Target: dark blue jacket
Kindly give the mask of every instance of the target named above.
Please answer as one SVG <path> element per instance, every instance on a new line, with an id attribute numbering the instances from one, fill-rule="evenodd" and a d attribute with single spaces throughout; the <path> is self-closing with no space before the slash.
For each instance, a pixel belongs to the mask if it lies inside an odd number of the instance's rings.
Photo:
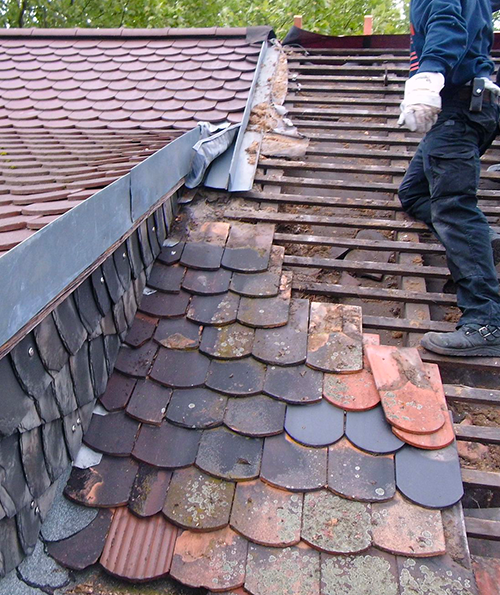
<path id="1" fill-rule="evenodd" d="M 493 38 L 492 11 L 500 9 L 500 0 L 411 0 L 410 15 L 412 37 L 410 77 L 418 72 L 439 72 L 445 75 L 446 87 L 461 86 L 475 77 L 492 75 L 494 68 L 490 55 Z"/>

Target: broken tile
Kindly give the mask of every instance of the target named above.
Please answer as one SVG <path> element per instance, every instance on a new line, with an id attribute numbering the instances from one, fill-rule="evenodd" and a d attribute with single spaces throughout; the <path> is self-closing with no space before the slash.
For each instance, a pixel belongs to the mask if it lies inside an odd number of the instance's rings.
<path id="1" fill-rule="evenodd" d="M 233 589 L 243 585 L 245 578 L 245 566 L 248 544 L 246 540 L 227 527 L 221 530 L 204 533 L 194 533 L 190 531 L 184 531 L 177 539 L 170 573 L 173 578 L 190 587 L 203 587 L 208 589 L 225 590 Z"/>
<path id="2" fill-rule="evenodd" d="M 254 437 L 264 437 L 278 434 L 283 432 L 285 417 L 286 405 L 263 395 L 257 395 L 255 396 L 229 399 L 226 411 L 224 418 L 224 422 L 229 428 L 238 433 Z"/>
<path id="3" fill-rule="evenodd" d="M 136 348 L 141 346 L 151 339 L 156 329 L 157 319 L 151 318 L 139 312 L 136 316 L 132 325 L 125 339 L 125 343 L 131 347 Z"/>
<path id="4" fill-rule="evenodd" d="M 220 327 L 208 327 L 204 328 L 200 350 L 210 356 L 223 359 L 238 359 L 250 355 L 252 351 L 255 331 L 238 323 L 232 324 Z"/>
<path id="5" fill-rule="evenodd" d="M 179 262 L 182 252 L 184 248 L 184 242 L 180 242 L 172 246 L 164 246 L 158 257 L 158 261 L 166 265 L 170 265 Z"/>
<path id="6" fill-rule="evenodd" d="M 325 489 L 317 492 L 305 494 L 304 501 L 302 533 L 302 539 L 314 547 L 327 552 L 348 554 L 361 552 L 369 548 L 371 544 L 371 526 L 370 505 L 345 499 L 335 495 Z"/>
<path id="7" fill-rule="evenodd" d="M 111 413 L 105 416 L 93 414 L 89 429 L 85 434 L 84 441 L 88 446 L 99 452 L 116 456 L 126 456 L 131 453 L 140 424 L 135 420 L 126 415 L 122 410 L 115 413 Z"/>
<path id="8" fill-rule="evenodd" d="M 40 511 L 34 500 L 33 502 L 19 510 L 16 515 L 16 522 L 19 539 L 22 548 L 25 554 L 28 556 L 32 554 L 35 548 L 41 524 Z"/>
<path id="9" fill-rule="evenodd" d="M 228 292 L 232 274 L 229 270 L 221 269 L 214 271 L 203 271 L 192 269 L 188 269 L 182 283 L 182 288 L 191 293 L 203 295 L 214 295 Z"/>
<path id="10" fill-rule="evenodd" d="M 351 411 L 347 411 L 346 418 L 345 433 L 347 437 L 354 445 L 363 450 L 376 454 L 385 454 L 392 453 L 400 449 L 404 446 L 403 442 L 393 434 L 391 427 L 386 421 L 383 410 L 380 405 L 370 410 L 357 412 Z"/>
<path id="11" fill-rule="evenodd" d="M 106 537 L 112 521 L 112 511 L 106 510 L 100 510 L 96 518 L 86 527 L 79 532 L 63 540 L 50 542 L 46 544 L 49 555 L 62 565 L 73 570 L 81 570 L 97 562 L 103 550 Z"/>
<path id="12" fill-rule="evenodd" d="M 300 364 L 299 366 L 287 367 L 268 366 L 264 386 L 264 392 L 272 397 L 294 404 L 303 404 L 317 402 L 322 399 L 323 373 L 309 368 Z"/>
<path id="13" fill-rule="evenodd" d="M 321 595 L 346 595 L 350 593 L 358 595 L 399 595 L 399 582 L 396 558 L 378 550 L 371 548 L 364 553 L 354 556 L 321 554 Z"/>
<path id="14" fill-rule="evenodd" d="M 327 449 L 312 448 L 303 446 L 295 442 L 284 433 L 276 436 L 265 438 L 261 472 L 262 479 L 273 486 L 293 491 L 301 491 L 314 490 L 325 486 L 327 478 Z"/>
<path id="15" fill-rule="evenodd" d="M 309 316 L 309 301 L 304 299 L 291 299 L 288 323 L 284 326 L 272 329 L 258 328 L 255 333 L 253 352 L 254 357 L 266 363 L 288 366 L 305 363 L 307 354 L 307 335 Z"/>
<path id="16" fill-rule="evenodd" d="M 240 272 L 251 272 L 264 271 L 268 268 L 270 255 L 274 234 L 274 225 L 263 223 L 255 224 L 239 223 L 232 223 L 222 261 L 222 265 L 226 268 Z"/>
<path id="17" fill-rule="evenodd" d="M 151 341 L 136 349 L 123 346 L 120 352 L 116 364 L 116 369 L 129 376 L 138 377 L 144 377 L 148 372 L 159 346 L 155 342 Z"/>
<path id="18" fill-rule="evenodd" d="M 135 387 L 137 380 L 123 375 L 116 370 L 111 376 L 106 389 L 106 392 L 100 397 L 100 401 L 105 408 L 109 411 L 117 411 L 125 408 Z"/>
<path id="19" fill-rule="evenodd" d="M 259 474 L 262 455 L 262 439 L 248 438 L 235 433 L 223 427 L 203 431 L 198 454 L 196 458 L 196 465 L 204 471 L 216 477 L 229 480 L 240 480 L 256 478 Z"/>
<path id="20" fill-rule="evenodd" d="M 223 393 L 234 396 L 241 396 L 257 394 L 261 392 L 263 387 L 265 374 L 265 366 L 250 358 L 246 358 L 241 360 L 220 362 L 216 360 L 212 360 L 205 384 L 210 388 Z"/>
<path id="21" fill-rule="evenodd" d="M 302 514 L 303 495 L 276 489 L 259 480 L 248 482 L 239 482 L 237 486 L 231 516 L 231 527 L 253 542 L 263 545 L 279 547 L 285 547 L 294 545 L 300 541 L 300 534 Z"/>
<path id="22" fill-rule="evenodd" d="M 231 281 L 231 290 L 243 296 L 252 297 L 270 297 L 278 295 L 281 279 L 282 267 L 285 251 L 284 247 L 278 246 L 272 246 L 268 269 L 267 271 L 259 273 L 233 273 Z"/>
<path id="23" fill-rule="evenodd" d="M 162 384 L 175 388 L 192 388 L 203 384 L 207 375 L 210 363 L 209 359 L 197 351 L 181 351 L 177 350 L 160 348 L 153 367 L 151 371 L 151 377 Z"/>
<path id="24" fill-rule="evenodd" d="M 157 262 L 153 266 L 151 273 L 148 279 L 148 286 L 166 293 L 177 293 L 181 290 L 181 285 L 186 269 L 179 265 L 175 265 L 167 266 Z"/>
<path id="25" fill-rule="evenodd" d="M 166 411 L 171 395 L 172 391 L 149 380 L 139 380 L 128 403 L 126 411 L 128 415 L 142 422 L 159 425 L 165 416 Z"/>
<path id="26" fill-rule="evenodd" d="M 327 446 L 339 440 L 344 435 L 344 411 L 332 405 L 327 400 L 322 400 L 317 403 L 309 404 L 305 407 L 301 405 L 288 405 L 286 414 L 285 425 L 285 430 L 293 439 L 307 446 L 314 446 L 316 447 Z"/>
<path id="27" fill-rule="evenodd" d="M 105 455 L 99 465 L 86 469 L 81 469 L 74 467 L 64 491 L 65 495 L 70 499 L 85 506 L 98 507 L 111 507 L 125 505 L 128 501 L 138 468 L 138 464 L 132 458 L 116 457 L 110 457 Z"/>
<path id="28" fill-rule="evenodd" d="M 221 222 L 208 222 L 203 224 L 194 232 L 190 234 L 189 242 L 185 243 L 180 262 L 182 264 L 191 268 L 209 270 L 215 270 L 220 267 L 225 245 L 229 231 L 229 224 Z"/>
<path id="29" fill-rule="evenodd" d="M 167 319 L 161 320 L 155 333 L 154 339 L 163 346 L 172 349 L 197 349 L 200 344 L 200 338 L 202 327 L 189 321 L 184 317 L 179 319 Z"/>
<path id="30" fill-rule="evenodd" d="M 372 502 L 389 500 L 395 495 L 395 476 L 394 457 L 390 455 L 381 455 L 375 456 L 357 449 L 345 438 L 329 448 L 328 481 L 328 487 L 334 492 L 342 497 L 354 500 Z"/>
<path id="31" fill-rule="evenodd" d="M 429 510 L 415 505 L 404 498 L 397 492 L 393 499 L 384 503 L 376 503 L 372 505 L 372 520 L 373 544 L 381 549 L 397 555 L 421 557 L 425 557 L 444 554 L 446 550 L 446 545 L 441 514 L 440 510 Z"/>
<path id="32" fill-rule="evenodd" d="M 234 483 L 228 482 L 208 476 L 194 467 L 175 471 L 169 488 L 163 511 L 167 518 L 176 524 L 186 529 L 209 531 L 222 529 L 228 525 L 235 487 Z"/>
<path id="33" fill-rule="evenodd" d="M 452 444 L 440 450 L 422 450 L 407 445 L 395 454 L 397 488 L 409 499 L 417 504 L 431 508 L 445 508 L 455 504 L 463 497 L 463 487 L 461 478 L 460 465 L 456 445 Z M 435 487 L 439 485 L 439 491 Z"/>
<path id="34" fill-rule="evenodd" d="M 178 531 L 176 527 L 167 522 L 164 516 L 160 514 L 144 519 L 139 518 L 129 512 L 125 506 L 116 510 L 108 533 L 100 560 L 100 564 L 111 574 L 132 581 L 143 581 L 150 580 L 164 576 L 169 572 Z"/>
<path id="35" fill-rule="evenodd" d="M 147 517 L 152 516 L 158 513 L 162 510 L 172 475 L 171 471 L 164 470 L 155 468 L 145 464 L 141 464 L 134 481 L 128 504 L 129 509 L 136 515 L 140 517 Z"/>
<path id="36" fill-rule="evenodd" d="M 45 463 L 42 442 L 42 435 L 41 428 L 37 427 L 27 432 L 20 434 L 19 441 L 23 468 L 31 495 L 35 498 L 39 498 L 49 487 L 51 482 Z"/>
<path id="37" fill-rule="evenodd" d="M 434 432 L 443 426 L 445 421 L 440 402 L 436 395 L 438 391 L 442 391 L 442 385 L 437 366 L 425 367 L 416 348 L 399 348 L 387 346 L 373 346 L 367 345 L 366 354 L 369 361 L 380 396 L 387 421 L 392 425 L 401 430 L 419 434 Z"/>
<path id="38" fill-rule="evenodd" d="M 183 316 L 187 310 L 190 298 L 190 294 L 181 290 L 178 294 L 168 294 L 158 291 L 148 295 L 144 295 L 139 306 L 141 311 L 152 316 L 156 316 L 166 318 L 173 318 Z"/>
<path id="39" fill-rule="evenodd" d="M 174 390 L 167 412 L 167 419 L 179 425 L 189 428 L 195 428 L 204 429 L 221 425 L 226 407 L 228 398 L 205 388 L 194 388 L 196 389 Z"/>
<path id="40" fill-rule="evenodd" d="M 142 426 L 132 454 L 136 459 L 157 467 L 174 468 L 187 466 L 194 463 L 200 440 L 201 432 L 193 429 L 187 429 L 175 426 L 164 420 L 159 427 L 146 425 Z"/>
<path id="41" fill-rule="evenodd" d="M 241 297 L 237 317 L 239 322 L 251 327 L 258 328 L 274 328 L 283 326 L 287 324 L 289 317 L 291 293 L 292 281 L 292 271 L 285 271 L 282 275 L 279 294 L 275 297 L 255 298 Z"/>
<path id="42" fill-rule="evenodd" d="M 192 296 L 191 304 L 187 313 L 187 318 L 200 324 L 209 325 L 224 325 L 236 322 L 238 309 L 240 300 L 240 297 L 235 294 L 229 292 L 221 295 L 209 296 Z"/>
<path id="43" fill-rule="evenodd" d="M 428 595 L 478 595 L 473 572 L 454 562 L 450 556 L 446 555 L 416 561 L 412 558 L 398 558 L 399 579 L 402 594 L 413 592 L 417 594 L 424 593 Z"/>
<path id="44" fill-rule="evenodd" d="M 273 548 L 250 544 L 248 552 L 245 587 L 252 595 L 267 595 L 271 593 L 278 595 L 320 595 L 320 554 L 302 542 L 295 546 L 284 548 Z"/>
<path id="45" fill-rule="evenodd" d="M 364 249 L 358 249 L 351 250 L 346 254 L 344 259 L 348 261 L 383 263 L 388 263 L 391 253 L 388 251 Z M 386 241 L 387 238 L 379 231 L 368 229 L 358 230 L 356 235 L 356 239 L 377 241 Z M 377 281 L 381 281 L 383 278 L 383 274 L 367 270 L 356 273 L 360 276 Z"/>

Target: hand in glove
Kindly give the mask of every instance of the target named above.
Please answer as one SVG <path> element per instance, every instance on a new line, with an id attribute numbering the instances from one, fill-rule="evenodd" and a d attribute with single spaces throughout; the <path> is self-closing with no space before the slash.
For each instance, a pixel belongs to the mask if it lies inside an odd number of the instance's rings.
<path id="1" fill-rule="evenodd" d="M 401 111 L 401 115 L 398 121 L 398 125 L 407 127 L 410 131 L 424 133 L 429 131 L 436 121 L 441 108 L 441 99 L 440 92 L 444 86 L 444 77 L 441 73 L 429 72 L 424 72 L 417 74 L 406 81 L 405 86 L 404 99 L 400 107 Z"/>
<path id="2" fill-rule="evenodd" d="M 482 77 L 485 82 L 485 90 L 487 90 L 496 95 L 500 95 L 500 87 L 498 86 L 490 79 L 486 77 Z"/>

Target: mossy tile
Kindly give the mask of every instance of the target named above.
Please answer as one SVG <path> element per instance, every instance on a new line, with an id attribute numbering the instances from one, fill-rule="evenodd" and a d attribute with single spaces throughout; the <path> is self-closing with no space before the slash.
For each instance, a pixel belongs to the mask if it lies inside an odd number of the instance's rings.
<path id="1" fill-rule="evenodd" d="M 162 510 L 172 475 L 171 471 L 156 468 L 143 463 L 139 467 L 129 498 L 128 506 L 131 511 L 138 516 L 143 517 L 153 516 Z"/>
<path id="2" fill-rule="evenodd" d="M 202 341 L 200 347 L 201 351 L 212 357 L 222 359 L 238 359 L 247 356 L 251 354 L 254 340 L 255 331 L 238 323 L 232 324 L 220 327 L 204 327 Z"/>
<path id="3" fill-rule="evenodd" d="M 402 595 L 413 595 L 413 593 L 429 595 L 478 595 L 476 584 L 473 572 L 454 562 L 450 555 L 444 555 L 417 561 L 413 558 L 398 558 L 399 580 Z"/>

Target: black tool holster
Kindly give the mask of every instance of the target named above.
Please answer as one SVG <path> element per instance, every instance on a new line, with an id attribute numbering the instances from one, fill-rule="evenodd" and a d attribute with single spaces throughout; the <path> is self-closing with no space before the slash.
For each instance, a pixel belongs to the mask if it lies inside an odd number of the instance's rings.
<path id="1" fill-rule="evenodd" d="M 472 89 L 470 105 L 469 110 L 472 112 L 482 112 L 483 101 L 485 88 L 485 83 L 484 79 L 480 78 L 475 78 L 472 82 Z"/>

